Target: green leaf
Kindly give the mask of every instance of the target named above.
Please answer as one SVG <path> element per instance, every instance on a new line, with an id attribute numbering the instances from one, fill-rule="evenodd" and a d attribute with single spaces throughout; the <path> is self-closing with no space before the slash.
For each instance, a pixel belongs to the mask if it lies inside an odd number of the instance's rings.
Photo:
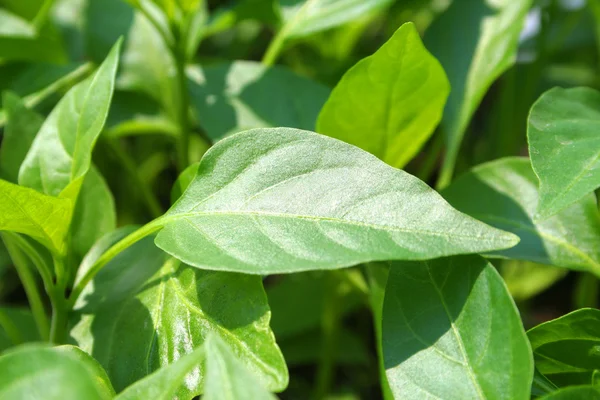
<path id="1" fill-rule="evenodd" d="M 73 204 L 70 199 L 60 198 L 45 195 L 31 189 L 0 180 L 0 226 L 0 230 L 12 231 L 29 235 L 50 249 L 60 253 L 64 251 L 65 241 L 73 211 Z"/>
<path id="2" fill-rule="evenodd" d="M 515 300 L 526 300 L 531 298 L 544 291 L 563 278 L 568 274 L 568 269 L 529 262 L 511 260 L 507 260 L 501 264 L 501 274 L 511 294 Z"/>
<path id="3" fill-rule="evenodd" d="M 489 255 L 529 261 L 587 271 L 600 275 L 600 217 L 597 210 L 595 197 L 591 194 L 554 217 L 540 222 L 534 222 L 535 207 L 539 199 L 537 179 L 527 158 L 505 158 L 478 166 L 457 179 L 452 185 L 442 192 L 445 199 L 459 210 L 490 225 L 513 233 L 519 236 L 521 240 L 518 245 L 510 249 L 492 253 Z M 473 202 L 474 194 L 478 199 Z"/>
<path id="4" fill-rule="evenodd" d="M 175 203 L 181 196 L 195 177 L 197 173 L 200 162 L 189 165 L 182 173 L 181 173 L 173 185 L 171 192 L 170 198 L 172 203 Z"/>
<path id="5" fill-rule="evenodd" d="M 148 237 L 123 251 L 101 270 L 83 292 L 75 308 L 75 325 L 70 334 L 81 347 L 94 356 L 106 369 L 118 392 L 152 372 L 173 363 L 203 344 L 208 334 L 214 333 L 220 336 L 235 349 L 237 355 L 260 379 L 271 390 L 282 390 L 287 384 L 287 369 L 269 326 L 270 312 L 260 277 L 225 273 L 202 271 L 182 265 L 176 260 L 170 259 L 152 243 L 152 237 Z M 83 262 L 81 276 L 107 248 L 132 230 L 128 229 L 118 231 L 100 240 Z M 190 398 L 200 393 L 204 379 L 204 369 L 200 368 L 177 393 L 180 398 Z"/>
<path id="6" fill-rule="evenodd" d="M 422 182 L 403 171 L 392 168 L 368 153 L 338 140 L 306 131 L 284 128 L 251 130 L 230 137 L 213 146 L 202 159 L 195 179 L 181 198 L 158 223 L 165 225 L 156 238 L 156 244 L 165 251 L 189 264 L 202 269 L 231 271 L 254 274 L 268 274 L 316 269 L 330 269 L 346 267 L 373 260 L 406 259 L 426 259 L 455 254 L 486 251 L 513 246 L 517 241 L 513 235 L 492 228 L 454 210 L 434 191 Z"/>
<path id="7" fill-rule="evenodd" d="M 179 389 L 189 379 L 193 380 L 199 372 L 199 368 L 205 357 L 205 352 L 204 345 L 191 353 L 184 356 L 172 364 L 162 368 L 141 380 L 138 381 L 126 389 L 115 398 L 115 400 L 163 399 L 177 398 L 176 396 Z"/>
<path id="8" fill-rule="evenodd" d="M 280 34 L 286 38 L 303 37 L 324 30 L 332 28 L 363 17 L 368 14 L 372 14 L 382 10 L 393 2 L 390 0 L 279 0 L 279 7 L 283 23 Z"/>
<path id="9" fill-rule="evenodd" d="M 39 114 L 28 109 L 20 98 L 10 92 L 4 92 L 3 97 L 3 105 L 7 118 L 7 122 L 2 139 L 2 145 L 0 149 L 0 175 L 5 179 L 16 184 L 18 180 L 19 169 L 29 150 L 37 133 L 42 125 L 43 119 Z"/>
<path id="10" fill-rule="evenodd" d="M 580 309 L 557 319 L 538 325 L 527 332 L 534 354 L 536 365 L 540 372 L 550 379 L 553 383 L 562 386 L 591 383 L 592 375 L 595 369 L 600 369 L 600 310 L 594 309 Z"/>
<path id="11" fill-rule="evenodd" d="M 86 52 L 89 57 L 99 64 L 108 55 L 110 50 L 113 45 L 121 36 L 125 36 L 131 29 L 134 18 L 134 9 L 123 0 L 87 0 L 85 10 L 85 20 L 83 24 Z"/>
<path id="12" fill-rule="evenodd" d="M 116 213 L 114 201 L 112 194 L 104 179 L 93 165 L 85 177 L 77 203 L 74 212 L 71 230 L 71 246 L 77 257 L 81 259 L 91 248 L 98 239 L 109 232 L 113 231 L 116 227 Z"/>
<path id="13" fill-rule="evenodd" d="M 401 168 L 416 155 L 433 132 L 442 117 L 444 106 L 450 90 L 449 84 L 441 65 L 424 47 L 413 23 L 406 23 L 374 54 L 360 61 L 353 67 L 347 71 L 333 91 L 320 113 L 317 125 L 317 132 L 339 139 L 368 151 L 394 167 Z"/>
<path id="14" fill-rule="evenodd" d="M 275 397 L 264 388 L 257 376 L 250 371 L 238 358 L 232 348 L 218 336 L 212 335 L 206 339 L 206 378 L 204 386 L 204 393 L 203 400 L 234 400 L 275 399 Z"/>
<path id="15" fill-rule="evenodd" d="M 20 61 L 58 63 L 63 63 L 67 61 L 67 56 L 59 30 L 48 21 L 39 28 L 36 35 L 32 36 L 8 36 L 0 35 L 0 65 L 7 62 Z M 20 16 L 19 13 L 13 13 Z"/>
<path id="16" fill-rule="evenodd" d="M 0 37 L 14 37 L 31 38 L 36 36 L 36 29 L 26 20 L 4 9 L 0 9 Z"/>
<path id="17" fill-rule="evenodd" d="M 549 394 L 538 399 L 542 400 L 600 400 L 600 387 L 596 386 L 588 385 L 582 385 L 580 386 L 575 386 L 562 389 Z"/>
<path id="18" fill-rule="evenodd" d="M 425 37 L 425 45 L 441 63 L 450 81 L 452 90 L 448 100 L 441 125 L 445 133 L 447 146 L 447 153 L 439 183 L 443 187 L 450 182 L 462 139 L 473 115 L 490 86 L 500 75 L 515 63 L 519 36 L 532 0 L 464 0 L 452 2 L 448 9 L 428 28 Z"/>
<path id="19" fill-rule="evenodd" d="M 39 341 L 40 339 L 34 318 L 30 310 L 24 308 L 4 307 L 0 307 L 0 354 L 5 350 L 11 347 L 27 342 Z"/>
<path id="20" fill-rule="evenodd" d="M 600 126 L 600 92 L 587 88 L 576 88 L 570 89 L 554 88 L 542 95 L 531 109 L 528 126 L 529 151 L 533 168 L 540 181 L 540 199 L 537 210 L 537 217 L 543 219 L 553 215 L 590 193 L 600 186 L 600 137 L 597 133 Z"/>
<path id="21" fill-rule="evenodd" d="M 86 174 L 91 166 L 91 156 L 94 145 L 103 128 L 111 101 L 120 48 L 120 41 L 113 48 L 105 61 L 94 75 L 73 87 L 61 100 L 45 121 L 21 167 L 19 175 L 19 183 L 50 195 L 76 199 Z"/>
<path id="22" fill-rule="evenodd" d="M 388 380 L 396 398 L 493 399 L 529 399 L 534 367 L 529 344 L 517 309 L 500 277 L 493 266 L 478 256 L 463 256 L 424 262 L 392 262 L 384 303 L 383 320 L 383 351 Z"/>
<path id="23" fill-rule="evenodd" d="M 193 66 L 189 73 L 191 81 L 191 99 L 201 125 L 212 140 L 216 141 L 229 134 L 253 128 L 287 126 L 301 129 L 314 130 L 319 112 L 329 93 L 329 89 L 315 82 L 300 76 L 282 67 L 276 66 L 269 68 L 255 62 L 238 61 L 231 63 L 214 65 L 205 67 Z"/>
<path id="24" fill-rule="evenodd" d="M 0 399 L 80 400 L 113 399 L 114 391 L 105 373 L 97 362 L 79 349 L 72 346 L 51 347 L 38 344 L 21 346 L 5 353 L 0 358 Z"/>

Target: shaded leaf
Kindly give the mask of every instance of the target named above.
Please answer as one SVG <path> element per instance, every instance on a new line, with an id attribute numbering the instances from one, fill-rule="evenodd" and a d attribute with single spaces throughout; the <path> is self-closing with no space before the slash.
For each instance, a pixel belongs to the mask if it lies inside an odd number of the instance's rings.
<path id="1" fill-rule="evenodd" d="M 171 192 L 170 198 L 172 203 L 175 203 L 181 196 L 195 177 L 197 173 L 199 165 L 199 162 L 190 165 L 181 173 L 173 185 Z"/>
<path id="2" fill-rule="evenodd" d="M 5 350 L 11 347 L 27 342 L 39 341 L 40 339 L 34 318 L 30 310 L 25 308 L 4 307 L 0 307 L 0 354 Z"/>
<path id="3" fill-rule="evenodd" d="M 600 186 L 600 136 L 598 132 L 600 125 L 600 92 L 587 88 L 577 88 L 569 89 L 555 88 L 542 95 L 532 108 L 529 119 L 528 130 L 529 151 L 533 168 L 540 181 L 540 198 L 537 210 L 538 216 L 541 219 L 551 216 L 587 195 Z"/>
<path id="4" fill-rule="evenodd" d="M 600 275 L 600 249 L 597 245 L 600 241 L 600 216 L 597 210 L 595 197 L 590 195 L 552 218 L 539 222 L 534 222 L 535 207 L 539 198 L 537 180 L 528 159 L 524 158 L 505 158 L 477 166 L 459 178 L 442 193 L 445 199 L 459 210 L 493 226 L 513 233 L 522 238 L 518 245 L 510 249 L 491 253 L 491 255 L 523 260 L 587 271 Z M 475 193 L 478 201 L 472 201 Z"/>
<path id="5" fill-rule="evenodd" d="M 568 270 L 563 268 L 529 262 L 507 260 L 501 264 L 501 274 L 512 296 L 517 300 L 526 300 L 533 297 L 547 289 L 567 275 Z"/>
<path id="6" fill-rule="evenodd" d="M 489 251 L 514 245 L 517 239 L 512 235 L 492 228 L 454 210 L 434 191 L 422 182 L 403 171 L 392 168 L 366 152 L 337 140 L 306 131 L 280 128 L 246 131 L 219 142 L 206 153 L 200 164 L 197 176 L 180 199 L 158 222 L 164 226 L 155 240 L 159 247 L 185 262 L 198 268 L 258 274 L 266 274 L 347 267 L 367 261 L 397 259 L 426 259 L 454 254 Z"/>
<path id="7" fill-rule="evenodd" d="M 446 99 L 450 90 L 449 83 L 439 62 L 425 49 L 413 24 L 409 22 L 400 27 L 396 32 L 375 54 L 360 61 L 345 73 L 319 114 L 317 131 L 355 145 L 375 155 L 392 166 L 401 168 L 415 156 L 430 136 L 441 119 Z"/>
<path id="8" fill-rule="evenodd" d="M 600 387 L 596 386 L 588 385 L 584 385 L 580 386 L 575 386 L 562 389 L 549 394 L 540 398 L 540 400 L 600 400 Z"/>
<path id="9" fill-rule="evenodd" d="M 536 365 L 540 372 L 550 379 L 555 384 L 562 386 L 591 383 L 593 371 L 600 368 L 600 310 L 594 309 L 580 309 L 554 320 L 539 325 L 529 330 L 528 334 L 534 354 Z"/>
<path id="10" fill-rule="evenodd" d="M 391 389 L 397 398 L 493 399 L 529 399 L 534 367 L 529 344 L 517 309 L 500 277 L 493 266 L 478 256 L 463 256 L 423 262 L 392 262 L 385 296 L 383 316 L 383 348 L 384 360 Z"/>

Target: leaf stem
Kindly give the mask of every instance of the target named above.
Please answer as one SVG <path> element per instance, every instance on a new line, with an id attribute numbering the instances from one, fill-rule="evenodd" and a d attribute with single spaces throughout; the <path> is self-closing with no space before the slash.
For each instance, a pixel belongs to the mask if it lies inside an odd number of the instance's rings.
<path id="1" fill-rule="evenodd" d="M 8 236 L 3 233 L 1 237 L 12 260 L 18 275 L 22 283 L 40 336 L 44 340 L 48 340 L 49 324 L 48 319 L 38 286 L 28 264 L 28 260 L 15 243 Z"/>
<path id="2" fill-rule="evenodd" d="M 23 252 L 28 255 L 31 260 L 41 276 L 47 291 L 52 287 L 53 283 L 53 272 L 44 259 L 40 255 L 37 249 L 36 249 L 26 240 L 21 236 L 17 234 L 10 232 L 4 232 L 3 235 L 5 235 L 15 242 L 16 245 L 20 247 Z"/>
<path id="3" fill-rule="evenodd" d="M 64 293 L 58 290 L 51 295 L 52 305 L 52 318 L 50 330 L 50 335 L 49 339 L 51 343 L 58 344 L 64 343 L 67 324 L 67 317 L 68 313 L 71 309 L 67 301 L 64 297 Z"/>
<path id="4" fill-rule="evenodd" d="M 143 226 L 118 242 L 108 249 L 105 253 L 100 256 L 83 277 L 83 278 L 76 283 L 70 296 L 67 303 L 68 307 L 72 308 L 76 301 L 87 285 L 102 268 L 116 256 L 121 252 L 145 237 L 159 230 L 163 227 L 163 218 L 158 218 Z"/>
<path id="5" fill-rule="evenodd" d="M 286 39 L 286 33 L 284 28 L 278 32 L 270 43 L 261 61 L 263 65 L 268 66 L 272 66 L 276 61 L 282 49 Z"/>

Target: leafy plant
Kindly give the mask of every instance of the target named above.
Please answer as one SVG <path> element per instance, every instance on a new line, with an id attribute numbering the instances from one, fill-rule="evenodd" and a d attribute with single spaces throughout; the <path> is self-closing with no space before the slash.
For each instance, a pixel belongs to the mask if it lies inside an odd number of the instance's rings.
<path id="1" fill-rule="evenodd" d="M 600 97 L 595 79 L 587 79 L 597 68 L 598 1 L 584 5 L 553 2 L 470 0 L 466 1 L 244 0 L 233 2 L 193 0 L 7 0 L 0 2 L 0 89 L 2 93 L 0 170 L 0 399 L 249 399 L 300 398 L 581 399 L 600 398 L 600 312 L 597 308 L 600 271 L 600 219 L 597 191 L 600 186 Z M 553 301 L 539 294 L 559 285 Z"/>

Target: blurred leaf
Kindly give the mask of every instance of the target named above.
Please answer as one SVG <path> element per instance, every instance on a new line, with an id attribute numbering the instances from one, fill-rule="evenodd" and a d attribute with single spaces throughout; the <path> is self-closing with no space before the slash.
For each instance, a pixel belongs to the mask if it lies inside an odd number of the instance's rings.
<path id="1" fill-rule="evenodd" d="M 139 29 L 131 27 L 134 22 L 134 9 L 123 0 L 86 0 L 85 14 L 84 37 L 87 56 L 97 63 L 99 63 L 106 58 L 115 42 L 121 37 L 127 35 L 130 30 Z M 152 47 L 146 47 L 145 50 L 149 51 Z M 123 64 L 125 61 L 126 56 L 123 56 Z M 137 53 L 141 49 L 135 49 Z M 129 48 L 127 45 L 125 51 Z"/>
<path id="2" fill-rule="evenodd" d="M 265 275 L 313 270 L 339 269 L 370 261 L 396 259 L 428 259 L 447 255 L 489 251 L 514 246 L 518 240 L 514 235 L 492 228 L 453 209 L 434 191 L 415 177 L 387 165 L 368 153 L 341 141 L 307 131 L 285 128 L 251 130 L 237 134 L 219 142 L 206 153 L 200 164 L 197 176 L 182 196 L 157 223 L 164 227 L 157 235 L 155 243 L 170 254 L 197 268 Z M 373 212 L 385 208 L 385 213 Z"/>
<path id="3" fill-rule="evenodd" d="M 281 66 L 268 68 L 258 63 L 245 61 L 237 61 L 232 63 L 211 65 L 203 67 L 195 66 L 190 70 L 192 103 L 197 113 L 199 121 L 212 141 L 217 141 L 227 135 L 247 129 L 266 127 L 291 127 L 302 129 L 314 130 L 319 112 L 329 93 L 327 88 L 313 81 L 297 75 Z"/>
<path id="4" fill-rule="evenodd" d="M 559 386 L 565 386 L 591 383 L 592 375 L 595 369 L 600 369 L 600 310 L 594 309 L 581 309 L 556 319 L 539 325 L 529 330 L 528 334 L 534 354 L 536 365 L 539 371 Z"/>
<path id="5" fill-rule="evenodd" d="M 600 387 L 589 385 L 583 385 L 581 386 L 574 386 L 562 389 L 549 394 L 540 398 L 540 400 L 600 400 Z"/>
<path id="6" fill-rule="evenodd" d="M 551 216 L 585 196 L 600 186 L 600 136 L 597 132 L 600 127 L 600 92 L 587 88 L 576 88 L 570 89 L 554 88 L 541 96 L 531 109 L 528 128 L 529 149 L 533 168 L 540 181 L 540 198 L 536 217 L 543 219 Z"/>
<path id="7" fill-rule="evenodd" d="M 428 28 L 425 37 L 425 45 L 441 63 L 449 79 L 452 88 L 442 121 L 442 127 L 446 137 L 447 149 L 446 156 L 438 185 L 443 187 L 450 183 L 463 136 L 475 111 L 492 83 L 515 62 L 519 36 L 532 0 L 462 0 L 452 2 L 448 9 Z"/>
<path id="8" fill-rule="evenodd" d="M 569 270 L 563 268 L 523 261 L 507 260 L 501 264 L 501 274 L 512 296 L 517 300 L 526 300 L 533 297 L 547 289 L 558 281 L 565 277 Z"/>
<path id="9" fill-rule="evenodd" d="M 26 20 L 4 9 L 0 9 L 0 37 L 14 37 L 31 38 L 36 36 L 36 28 Z"/>
<path id="10" fill-rule="evenodd" d="M 461 256 L 425 262 L 392 262 L 385 298 L 383 316 L 383 350 L 388 379 L 395 396 L 399 398 L 424 398 L 463 399 L 486 398 L 513 399 L 529 399 L 534 367 L 530 349 L 518 311 L 503 282 L 493 266 L 478 256 Z"/>
<path id="11" fill-rule="evenodd" d="M 0 354 L 8 348 L 27 342 L 40 341 L 35 321 L 31 312 L 29 309 L 8 307 L 0 307 Z"/>
<path id="12" fill-rule="evenodd" d="M 73 346 L 50 347 L 46 345 L 37 344 L 21 346 L 5 353 L 0 358 L 0 398 L 5 399 L 58 400 L 80 400 L 113 399 L 114 391 L 105 373 L 97 362 L 79 349 Z"/>
<path id="13" fill-rule="evenodd" d="M 450 88 L 442 67 L 425 49 L 413 24 L 409 22 L 400 28 L 375 54 L 362 60 L 345 73 L 320 112 L 317 127 L 318 132 L 355 145 L 373 154 L 394 167 L 401 168 L 416 155 L 433 132 L 440 120 Z"/>
<path id="14" fill-rule="evenodd" d="M 170 196 L 172 204 L 176 202 L 181 196 L 185 191 L 189 185 L 193 180 L 197 174 L 199 165 L 201 163 L 197 162 L 187 167 L 179 176 L 173 185 Z"/>
<path id="15" fill-rule="evenodd" d="M 538 182 L 527 158 L 505 158 L 478 166 L 457 179 L 450 187 L 443 191 L 444 198 L 457 209 L 493 226 L 514 233 L 522 239 L 516 247 L 491 253 L 489 255 L 529 261 L 587 271 L 600 275 L 600 249 L 597 244 L 600 243 L 600 220 L 594 195 L 589 195 L 550 219 L 539 222 L 534 221 L 535 207 L 538 201 Z M 475 193 L 478 200 L 473 200 Z"/>

